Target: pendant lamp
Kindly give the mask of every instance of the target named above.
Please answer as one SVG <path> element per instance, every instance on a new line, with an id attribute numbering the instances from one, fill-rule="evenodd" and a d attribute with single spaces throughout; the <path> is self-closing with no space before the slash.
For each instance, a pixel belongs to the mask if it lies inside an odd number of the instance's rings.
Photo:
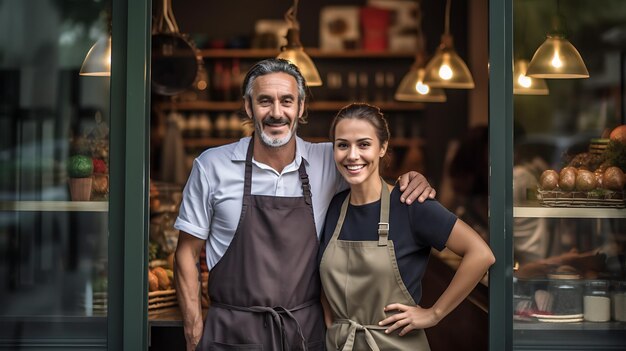
<path id="1" fill-rule="evenodd" d="M 531 78 L 526 75 L 528 65 L 528 61 L 523 59 L 516 60 L 514 65 L 513 88 L 513 93 L 516 95 L 549 95 L 549 90 L 545 80 L 540 78 Z"/>
<path id="2" fill-rule="evenodd" d="M 285 13 L 285 19 L 288 23 L 290 27 L 286 36 L 287 44 L 281 48 L 281 53 L 276 57 L 288 60 L 298 67 L 308 86 L 322 86 L 322 81 L 315 65 L 309 56 L 304 52 L 303 47 L 300 41 L 299 30 L 299 24 L 296 18 L 298 5 L 299 0 L 294 0 L 292 7 Z"/>
<path id="3" fill-rule="evenodd" d="M 425 73 L 424 82 L 433 88 L 470 89 L 474 88 L 474 83 L 473 78 L 466 64 L 455 51 L 453 43 L 453 38 L 449 31 L 450 23 L 450 4 L 451 0 L 446 0 L 445 21 L 444 33 L 441 38 L 441 43 L 434 56 L 426 66 Z"/>
<path id="4" fill-rule="evenodd" d="M 557 15 L 553 17 L 553 30 L 546 35 L 546 39 L 542 45 L 536 50 L 528 66 L 527 76 L 535 78 L 567 79 L 570 78 L 589 78 L 589 73 L 581 56 L 577 50 L 566 38 L 566 29 L 564 17 L 560 14 L 559 1 L 557 0 Z"/>
<path id="5" fill-rule="evenodd" d="M 88 52 L 82 64 L 79 75 L 84 76 L 110 76 L 111 68 L 111 37 L 110 36 L 104 36 L 97 40 Z"/>
<path id="6" fill-rule="evenodd" d="M 410 102 L 445 102 L 447 98 L 444 91 L 439 88 L 431 88 L 423 82 L 425 72 L 424 68 L 418 68 L 413 66 L 407 74 L 403 78 L 394 96 L 396 100 Z"/>
<path id="7" fill-rule="evenodd" d="M 442 89 L 436 88 L 432 88 L 424 83 L 424 79 L 425 71 L 424 66 L 426 61 L 425 42 L 423 31 L 418 27 L 417 43 L 418 51 L 416 55 L 415 60 L 407 74 L 402 79 L 393 97 L 398 101 L 415 102 L 446 102 L 446 97 L 445 93 Z M 422 24 L 421 16 L 417 20 L 418 23 Z M 421 14 L 421 9 L 416 12 Z"/>

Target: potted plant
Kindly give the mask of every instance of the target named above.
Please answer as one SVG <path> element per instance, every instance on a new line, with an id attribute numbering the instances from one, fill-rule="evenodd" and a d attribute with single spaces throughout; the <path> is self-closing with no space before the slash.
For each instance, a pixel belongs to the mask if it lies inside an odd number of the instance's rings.
<path id="1" fill-rule="evenodd" d="M 93 172 L 93 163 L 91 157 L 79 154 L 69 157 L 67 168 L 69 179 L 70 194 L 72 201 L 89 201 L 91 196 L 92 186 L 93 180 L 92 176 Z"/>

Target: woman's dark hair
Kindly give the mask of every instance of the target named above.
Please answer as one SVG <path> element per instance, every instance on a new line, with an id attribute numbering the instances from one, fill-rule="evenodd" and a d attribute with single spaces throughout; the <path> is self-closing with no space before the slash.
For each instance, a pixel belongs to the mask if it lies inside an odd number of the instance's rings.
<path id="1" fill-rule="evenodd" d="M 387 151 L 381 160 L 384 166 L 387 166 L 390 162 L 390 151 L 389 144 L 390 134 L 387 121 L 384 116 L 379 107 L 363 103 L 352 103 L 339 110 L 339 111 L 331 123 L 330 130 L 330 140 L 334 142 L 336 126 L 340 121 L 348 119 L 362 120 L 371 124 L 374 128 L 381 147 L 387 142 Z"/>
<path id="2" fill-rule="evenodd" d="M 261 76 L 273 73 L 285 73 L 291 75 L 296 80 L 298 91 L 298 98 L 299 108 L 303 109 L 304 107 L 303 101 L 304 101 L 306 94 L 306 81 L 297 67 L 286 59 L 270 58 L 258 62 L 249 69 L 243 81 L 242 88 L 242 95 L 244 99 L 250 99 L 252 94 L 253 84 L 256 79 Z M 306 124 L 306 111 L 299 119 L 299 123 Z"/>

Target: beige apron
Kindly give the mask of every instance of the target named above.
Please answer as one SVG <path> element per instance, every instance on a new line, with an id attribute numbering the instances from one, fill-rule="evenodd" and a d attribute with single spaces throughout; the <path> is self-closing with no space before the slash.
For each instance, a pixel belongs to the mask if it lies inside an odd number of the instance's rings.
<path id="1" fill-rule="evenodd" d="M 350 200 L 349 194 L 344 201 L 335 230 L 322 257 L 320 271 L 323 288 L 332 310 L 334 322 L 326 333 L 326 350 L 370 350 L 374 351 L 385 350 L 430 350 L 424 330 L 414 330 L 403 336 L 398 335 L 400 329 L 389 335 L 384 333 L 385 327 L 378 326 L 378 322 L 397 312 L 385 313 L 383 308 L 390 303 L 398 303 L 415 306 L 416 304 L 403 282 L 398 269 L 393 242 L 388 240 L 389 224 L 389 191 L 387 185 L 383 180 L 381 199 L 380 221 L 378 231 L 379 241 L 350 241 L 338 240 Z"/>

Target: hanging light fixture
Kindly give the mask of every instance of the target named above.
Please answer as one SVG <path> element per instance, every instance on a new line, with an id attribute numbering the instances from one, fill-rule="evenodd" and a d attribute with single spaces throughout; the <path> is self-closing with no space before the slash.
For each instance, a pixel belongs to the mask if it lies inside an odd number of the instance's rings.
<path id="1" fill-rule="evenodd" d="M 439 88 L 431 88 L 423 82 L 425 72 L 424 68 L 414 64 L 402 80 L 394 96 L 396 100 L 410 102 L 445 102 L 447 98 L 444 91 Z"/>
<path id="2" fill-rule="evenodd" d="M 417 39 L 418 51 L 414 62 L 409 71 L 403 78 L 400 83 L 398 88 L 395 93 L 394 98 L 399 101 L 414 102 L 445 102 L 447 98 L 444 91 L 439 88 L 432 88 L 424 83 L 424 79 L 425 71 L 424 67 L 425 61 L 425 41 L 422 29 L 418 27 L 418 35 Z M 421 23 L 421 19 L 417 20 Z"/>
<path id="3" fill-rule="evenodd" d="M 540 78 L 531 78 L 526 75 L 528 65 L 528 61 L 523 59 L 519 59 L 515 61 L 514 67 L 513 92 L 516 95 L 549 95 L 549 90 L 545 80 Z"/>
<path id="4" fill-rule="evenodd" d="M 522 8 L 522 4 L 518 1 L 515 5 L 520 7 L 518 9 L 514 9 L 514 12 L 520 13 L 521 20 L 518 24 L 516 20 L 515 32 L 520 34 L 520 40 L 519 44 L 515 46 L 515 57 L 513 69 L 513 93 L 516 95 L 549 95 L 549 90 L 546 81 L 541 78 L 532 78 L 527 76 L 528 60 L 526 58 L 528 54 L 527 29 L 526 11 Z"/>
<path id="5" fill-rule="evenodd" d="M 446 0 L 445 21 L 444 33 L 441 38 L 441 43 L 435 55 L 426 66 L 425 73 L 424 82 L 433 88 L 471 89 L 475 86 L 471 73 L 465 63 L 456 52 L 453 45 L 453 38 L 450 32 L 450 5 L 451 0 Z"/>
<path id="6" fill-rule="evenodd" d="M 104 36 L 97 40 L 95 44 L 89 50 L 82 64 L 79 75 L 84 76 L 110 76 L 111 68 L 111 37 L 110 36 Z"/>
<path id="7" fill-rule="evenodd" d="M 288 60 L 297 66 L 305 79 L 308 86 L 322 86 L 322 81 L 315 65 L 309 56 L 304 52 L 303 47 L 300 41 L 299 28 L 300 30 L 299 23 L 296 18 L 298 5 L 299 0 L 294 0 L 293 4 L 285 14 L 285 19 L 288 23 L 290 27 L 286 36 L 287 44 L 281 48 L 281 53 L 276 57 Z"/>
<path id="8" fill-rule="evenodd" d="M 536 50 L 528 66 L 527 76 L 535 78 L 567 79 L 570 78 L 589 78 L 589 73 L 581 56 L 577 50 L 566 38 L 566 29 L 565 20 L 560 11 L 559 1 L 557 0 L 557 13 L 553 18 L 553 30 L 546 35 L 546 39 L 542 45 Z"/>

